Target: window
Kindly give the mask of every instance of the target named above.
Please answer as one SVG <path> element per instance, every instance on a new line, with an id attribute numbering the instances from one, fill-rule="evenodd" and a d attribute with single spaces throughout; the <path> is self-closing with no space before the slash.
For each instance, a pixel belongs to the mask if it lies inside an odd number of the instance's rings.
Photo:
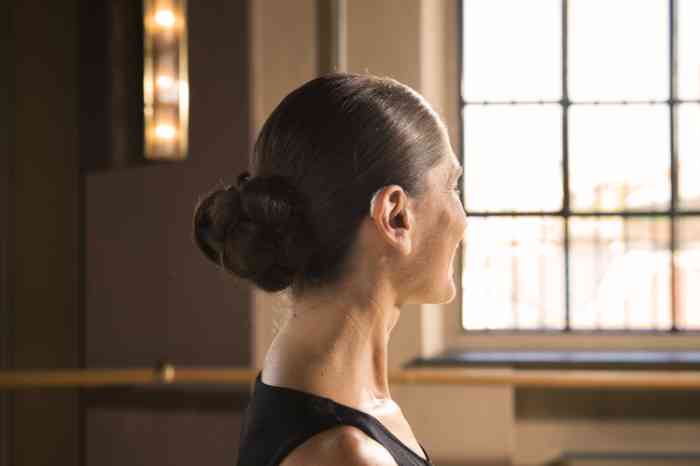
<path id="1" fill-rule="evenodd" d="M 464 161 L 463 194 L 469 222 L 463 251 L 462 328 L 469 332 L 527 331 L 548 332 L 687 332 L 700 330 L 700 31 L 694 23 L 700 15 L 698 0 L 462 0 L 461 83 Z"/>

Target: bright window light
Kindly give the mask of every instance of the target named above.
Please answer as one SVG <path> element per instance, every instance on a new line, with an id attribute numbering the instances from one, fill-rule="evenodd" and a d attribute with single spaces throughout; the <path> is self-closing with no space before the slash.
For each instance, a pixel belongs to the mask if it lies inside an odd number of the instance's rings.
<path id="1" fill-rule="evenodd" d="M 466 331 L 641 331 L 700 330 L 700 234 L 700 32 L 696 25 L 700 10 L 698 0 L 660 0 L 463 0 L 462 69 L 464 200 L 469 224 L 463 250 L 462 293 L 462 325 Z"/>

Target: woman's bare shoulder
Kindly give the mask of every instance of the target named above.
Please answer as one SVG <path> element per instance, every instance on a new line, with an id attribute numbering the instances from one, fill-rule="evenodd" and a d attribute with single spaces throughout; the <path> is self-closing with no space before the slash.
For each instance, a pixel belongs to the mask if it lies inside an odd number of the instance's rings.
<path id="1" fill-rule="evenodd" d="M 326 465 L 333 466 L 397 466 L 396 462 L 387 450 L 379 443 L 367 435 L 360 429 L 352 426 L 342 425 L 321 432 L 308 439 L 285 457 L 280 466 L 322 466 Z"/>

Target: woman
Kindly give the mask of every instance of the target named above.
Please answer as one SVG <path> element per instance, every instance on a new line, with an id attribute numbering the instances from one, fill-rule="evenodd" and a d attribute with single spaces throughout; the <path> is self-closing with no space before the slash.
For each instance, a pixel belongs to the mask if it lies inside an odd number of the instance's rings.
<path id="1" fill-rule="evenodd" d="M 197 204 L 194 217 L 194 239 L 205 255 L 219 266 L 269 292 L 289 290 L 291 313 L 272 341 L 245 414 L 238 460 L 239 466 L 358 465 L 426 465 L 431 461 L 413 433 L 399 406 L 392 400 L 388 382 L 387 353 L 390 334 L 398 322 L 401 305 L 412 303 L 447 303 L 455 297 L 452 262 L 465 231 L 466 219 L 457 187 L 461 168 L 450 144 L 446 127 L 424 98 L 409 87 L 387 77 L 334 72 L 309 81 L 286 96 L 266 121 L 255 144 L 249 172 L 240 174 L 235 185 L 212 191 Z"/>

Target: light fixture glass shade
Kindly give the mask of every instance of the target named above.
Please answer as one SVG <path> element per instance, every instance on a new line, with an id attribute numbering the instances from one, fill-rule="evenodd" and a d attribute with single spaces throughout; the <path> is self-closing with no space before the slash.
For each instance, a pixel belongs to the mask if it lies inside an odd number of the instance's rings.
<path id="1" fill-rule="evenodd" d="M 146 159 L 175 160 L 186 159 L 188 140 L 189 88 L 188 80 L 186 0 L 144 0 L 143 8 L 144 22 L 144 129 L 145 155 Z"/>

